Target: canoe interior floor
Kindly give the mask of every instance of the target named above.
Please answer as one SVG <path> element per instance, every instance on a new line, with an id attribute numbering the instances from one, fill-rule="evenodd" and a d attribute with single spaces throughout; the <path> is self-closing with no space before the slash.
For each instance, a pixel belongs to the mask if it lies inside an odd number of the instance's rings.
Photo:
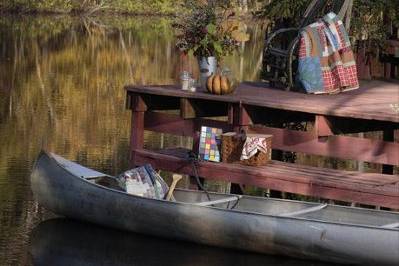
<path id="1" fill-rule="evenodd" d="M 177 202 L 194 204 L 198 206 L 208 206 L 223 209 L 250 212 L 267 215 L 304 218 L 306 219 L 315 220 L 373 226 L 379 226 L 390 229 L 399 229 L 399 213 L 391 212 L 376 211 L 367 209 L 357 208 L 349 208 L 318 203 L 313 203 L 297 201 L 280 200 L 278 199 L 231 195 L 219 193 L 209 193 L 212 202 L 210 203 L 205 192 L 198 191 L 175 189 L 174 196 Z M 92 183 L 109 188 L 115 189 L 119 191 L 124 191 L 119 185 L 116 179 L 108 176 L 103 176 L 94 178 L 87 179 Z"/>
<path id="2" fill-rule="evenodd" d="M 234 208 L 234 210 L 257 213 L 260 214 L 278 216 L 286 216 L 325 221 L 373 226 L 384 226 L 389 229 L 388 225 L 394 225 L 399 222 L 399 213 L 379 211 L 361 208 L 350 208 L 319 203 L 314 203 L 266 198 L 242 196 Z M 174 194 L 177 201 L 187 203 L 195 203 L 208 201 L 206 194 L 200 191 L 176 190 Z M 218 193 L 210 193 L 211 200 L 223 199 L 230 195 Z M 213 207 L 224 209 L 229 209 L 235 204 L 233 202 L 214 205 Z"/>

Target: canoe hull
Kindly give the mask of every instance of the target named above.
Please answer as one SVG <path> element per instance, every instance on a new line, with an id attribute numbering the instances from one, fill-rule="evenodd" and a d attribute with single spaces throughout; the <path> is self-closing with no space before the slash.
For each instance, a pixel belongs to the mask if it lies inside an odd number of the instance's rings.
<path id="1" fill-rule="evenodd" d="M 278 254 L 296 257 L 344 263 L 399 264 L 399 231 L 378 229 L 282 217 L 261 215 L 214 208 L 202 207 L 179 203 L 137 197 L 95 185 L 82 178 L 73 175 L 62 167 L 48 154 L 42 153 L 38 160 L 32 173 L 31 182 L 32 190 L 39 203 L 53 212 L 64 216 L 124 230 L 209 245 L 270 254 Z"/>

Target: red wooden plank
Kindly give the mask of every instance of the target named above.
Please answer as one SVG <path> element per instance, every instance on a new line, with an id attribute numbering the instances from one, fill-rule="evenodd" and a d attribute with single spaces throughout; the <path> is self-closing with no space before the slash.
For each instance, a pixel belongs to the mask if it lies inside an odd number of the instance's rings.
<path id="1" fill-rule="evenodd" d="M 346 181 L 341 178 L 343 178 L 342 171 L 338 171 L 334 169 L 315 167 L 303 167 L 303 169 L 296 164 L 288 164 L 283 162 L 273 161 L 274 165 L 279 168 L 280 173 L 284 171 L 289 172 L 296 171 L 302 175 L 313 176 L 318 175 L 322 180 L 324 175 L 328 176 L 328 180 L 334 180 L 344 182 Z M 395 175 L 382 175 L 379 173 L 368 173 L 366 174 L 362 172 L 350 172 L 350 175 L 345 175 L 350 177 L 350 183 L 358 183 L 367 184 L 375 186 L 394 184 L 398 183 L 398 177 Z"/>
<path id="2" fill-rule="evenodd" d="M 369 120 L 376 120 L 390 122 L 399 123 L 399 115 L 389 106 L 398 102 L 398 96 L 399 82 L 370 81 L 366 83 L 362 83 L 360 89 L 343 93 L 336 95 L 308 95 L 300 93 L 290 92 L 269 88 L 267 83 L 242 83 L 236 90 L 234 94 L 228 95 L 214 95 L 203 92 L 195 92 L 195 93 L 183 91 L 177 86 L 125 86 L 128 91 L 137 93 L 189 98 L 249 105 L 314 114 L 335 116 L 340 117 L 348 117 Z"/>
<path id="3" fill-rule="evenodd" d="M 284 129 L 265 127 L 252 127 L 248 130 L 253 133 L 269 134 L 273 135 L 272 148 L 287 151 L 299 152 L 336 158 L 357 160 L 382 164 L 399 165 L 399 143 L 353 137 L 341 136 L 331 136 L 325 139 L 319 139 L 311 132 L 307 132 Z M 161 132 L 184 136 L 193 136 L 195 131 L 202 125 L 222 128 L 225 132 L 233 130 L 227 122 L 207 119 L 185 120 L 176 115 L 152 112 L 147 112 L 145 119 L 145 128 L 150 131 Z"/>
<path id="4" fill-rule="evenodd" d="M 361 203 L 382 206 L 399 209 L 399 186 L 392 185 L 379 187 L 356 183 L 352 184 L 349 182 L 334 182 L 323 180 L 319 180 L 316 174 L 312 179 L 308 176 L 299 174 L 296 170 L 289 173 L 279 171 L 280 165 L 275 166 L 271 165 L 263 167 L 250 167 L 232 164 L 201 162 L 199 165 L 199 173 L 202 177 L 219 180 L 224 180 L 236 183 L 254 185 L 260 187 L 325 198 L 356 202 Z M 161 154 L 144 150 L 137 150 L 137 162 L 142 163 L 151 163 L 157 168 L 173 172 L 177 172 L 192 175 L 192 164 L 185 159 L 170 155 Z M 350 179 L 350 172 L 340 171 L 349 181 Z M 303 166 L 296 166 L 302 169 Z"/>
<path id="5" fill-rule="evenodd" d="M 177 85 L 153 85 L 145 86 L 133 85 L 124 86 L 126 90 L 131 93 L 148 94 L 164 96 L 183 98 L 196 99 L 200 99 L 212 101 L 218 101 L 232 103 L 240 103 L 239 99 L 232 94 L 224 95 L 216 95 L 206 92 L 199 91 L 197 92 L 192 92 L 181 90 L 181 87 Z"/>
<path id="6" fill-rule="evenodd" d="M 316 114 L 315 121 L 315 127 L 316 135 L 320 137 L 324 137 L 334 135 L 331 124 L 325 116 L 317 115 Z"/>
<path id="7" fill-rule="evenodd" d="M 155 112 L 147 112 L 145 116 L 145 129 L 150 131 L 167 133 L 182 136 L 194 136 L 196 131 L 199 131 L 201 126 L 206 126 L 220 128 L 226 132 L 232 130 L 232 126 L 226 121 L 222 121 L 207 119 L 200 118 L 192 119 L 183 119 L 179 116 L 170 114 Z"/>
<path id="8" fill-rule="evenodd" d="M 204 166 L 204 171 L 223 171 L 218 175 L 226 177 L 233 175 L 240 175 L 244 178 L 250 175 L 266 178 L 274 178 L 291 182 L 302 183 L 313 185 L 327 184 L 331 187 L 346 188 L 352 190 L 356 189 L 374 194 L 392 195 L 399 196 L 399 176 L 387 175 L 371 173 L 361 173 L 357 172 L 331 169 L 320 168 L 300 165 L 296 164 L 273 161 L 266 166 L 256 167 L 250 167 L 238 164 L 215 163 L 201 162 L 200 165 Z M 169 156 L 169 159 L 181 159 L 179 165 L 190 165 L 186 157 L 181 151 L 181 148 L 177 153 L 175 149 L 161 151 L 161 154 L 151 151 L 138 151 L 141 153 L 158 158 L 166 159 L 162 156 Z M 358 175 L 371 176 L 371 178 L 365 178 L 366 180 L 377 176 L 376 181 L 371 184 L 367 182 L 359 182 L 356 179 L 352 182 L 354 176 Z M 378 182 L 379 178 L 384 180 L 388 178 L 392 182 L 385 186 L 383 182 Z M 285 168 L 285 171 L 281 169 Z M 204 172 L 206 175 L 208 172 Z"/>
<path id="9" fill-rule="evenodd" d="M 360 89 L 343 93 L 336 95 L 308 95 L 300 93 L 288 92 L 258 87 L 260 86 L 253 83 L 247 83 L 246 89 L 239 90 L 237 94 L 241 99 L 243 104 L 253 105 L 265 107 L 324 115 L 329 115 L 341 117 L 351 117 L 360 119 L 399 122 L 399 117 L 389 105 L 398 102 L 398 96 L 399 82 L 370 81 L 366 83 L 362 83 Z"/>
<path id="10" fill-rule="evenodd" d="M 265 127 L 255 127 L 250 128 L 250 132 L 254 133 L 269 134 L 273 135 L 272 147 L 275 149 L 280 149 L 286 151 L 300 152 L 310 154 L 326 156 L 336 158 L 347 159 L 393 165 L 399 165 L 399 143 L 362 138 L 343 136 L 330 136 L 327 138 L 317 138 L 313 133 L 284 129 Z"/>

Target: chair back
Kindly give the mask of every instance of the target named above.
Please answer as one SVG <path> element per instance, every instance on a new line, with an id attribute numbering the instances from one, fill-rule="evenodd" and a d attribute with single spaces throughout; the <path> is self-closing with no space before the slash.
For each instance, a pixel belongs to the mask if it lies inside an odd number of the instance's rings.
<path id="1" fill-rule="evenodd" d="M 314 22 L 319 18 L 329 12 L 335 12 L 338 16 L 344 23 L 346 30 L 349 32 L 352 9 L 354 0 L 312 0 L 305 12 L 302 19 L 300 23 L 300 29 Z"/>

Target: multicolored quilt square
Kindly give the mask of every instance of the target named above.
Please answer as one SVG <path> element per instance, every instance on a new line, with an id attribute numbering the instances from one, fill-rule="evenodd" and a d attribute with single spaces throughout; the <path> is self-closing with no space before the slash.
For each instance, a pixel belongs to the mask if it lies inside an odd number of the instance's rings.
<path id="1" fill-rule="evenodd" d="M 199 158 L 202 160 L 208 161 L 219 162 L 221 161 L 220 154 L 220 149 L 222 129 L 215 128 L 203 126 L 201 128 L 200 138 L 199 151 Z"/>
<path id="2" fill-rule="evenodd" d="M 297 80 L 308 93 L 331 93 L 355 89 L 359 87 L 356 64 L 350 44 L 349 37 L 343 24 L 335 13 L 329 13 L 321 19 L 314 23 L 306 27 L 301 31 L 301 35 L 299 49 L 299 59 Z"/>

